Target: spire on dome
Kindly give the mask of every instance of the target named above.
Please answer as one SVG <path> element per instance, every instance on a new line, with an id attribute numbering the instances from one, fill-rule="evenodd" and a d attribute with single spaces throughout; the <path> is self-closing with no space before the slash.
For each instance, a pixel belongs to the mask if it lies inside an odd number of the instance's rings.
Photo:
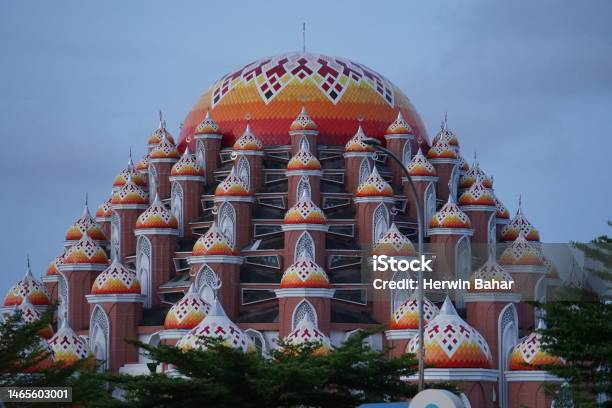
<path id="1" fill-rule="evenodd" d="M 235 166 L 232 166 L 230 172 L 226 178 L 216 187 L 215 192 L 215 196 L 250 196 L 249 188 L 241 177 L 238 177 L 236 173 Z"/>
<path id="2" fill-rule="evenodd" d="M 198 124 L 195 130 L 195 135 L 202 134 L 200 135 L 213 134 L 218 134 L 219 128 L 217 124 L 212 118 L 208 109 L 206 114 L 202 121 Z"/>
<path id="3" fill-rule="evenodd" d="M 421 148 L 419 147 L 416 154 L 412 158 L 406 167 L 410 175 L 414 177 L 436 177 L 436 172 L 435 167 L 431 164 L 423 154 Z"/>
<path id="4" fill-rule="evenodd" d="M 496 205 L 494 196 L 492 191 L 484 186 L 482 177 L 480 174 L 476 174 L 476 179 L 469 189 L 462 194 L 459 199 L 459 203 L 464 206 L 483 206 L 492 207 Z"/>
<path id="5" fill-rule="evenodd" d="M 305 315 L 296 325 L 296 326 L 284 339 L 289 345 L 298 346 L 308 344 L 321 345 L 313 351 L 313 355 L 324 355 L 329 353 L 332 349 L 331 342 L 328 336 L 327 336 L 317 328 L 315 324 Z"/>
<path id="6" fill-rule="evenodd" d="M 200 165 L 195 155 L 191 153 L 188 143 L 183 154 L 179 160 L 173 165 L 170 176 L 173 177 L 181 176 L 194 177 L 204 177 L 204 169 Z"/>
<path id="7" fill-rule="evenodd" d="M 290 127 L 291 132 L 311 131 L 316 131 L 317 127 L 316 123 L 311 119 L 307 112 L 305 105 L 302 105 L 301 111 L 297 117 L 295 118 Z"/>
<path id="8" fill-rule="evenodd" d="M 397 257 L 411 257 L 416 256 L 416 251 L 412 243 L 405 235 L 400 232 L 395 223 L 392 223 L 390 228 L 375 242 L 372 252 L 372 255 L 385 255 Z"/>
<path id="9" fill-rule="evenodd" d="M 364 132 L 361 124 L 359 124 L 357 131 L 353 137 L 346 143 L 345 147 L 345 151 L 354 153 L 373 152 L 374 148 L 366 143 L 364 142 L 367 137 Z"/>
<path id="10" fill-rule="evenodd" d="M 158 193 L 156 191 L 154 199 L 150 206 L 138 216 L 136 223 L 136 229 L 140 230 L 145 229 L 170 230 L 174 230 L 178 229 L 178 221 L 174 214 L 169 210 L 165 206 L 161 201 Z M 176 231 L 167 231 L 171 234 Z"/>
<path id="11" fill-rule="evenodd" d="M 112 263 L 101 273 L 96 278 L 92 286 L 91 291 L 92 296 L 93 295 L 126 294 L 141 294 L 141 285 L 135 273 L 129 270 L 114 257 Z"/>
<path id="12" fill-rule="evenodd" d="M 396 119 L 390 124 L 385 133 L 388 135 L 413 135 L 413 130 L 409 123 L 404 119 L 403 115 L 401 110 L 399 110 Z"/>
<path id="13" fill-rule="evenodd" d="M 330 288 L 329 278 L 323 269 L 316 263 L 312 260 L 306 258 L 305 254 L 301 254 L 300 258 L 286 269 L 282 276 L 280 284 L 280 289 L 307 288 Z"/>
<path id="14" fill-rule="evenodd" d="M 355 196 L 358 197 L 392 197 L 394 194 L 393 190 L 389 183 L 381 177 L 375 164 L 372 169 L 371 175 L 364 180 L 358 187 Z"/>
<path id="15" fill-rule="evenodd" d="M 263 144 L 260 139 L 255 136 L 251 129 L 249 116 L 247 119 L 247 123 L 244 132 L 241 137 L 237 139 L 232 148 L 236 151 L 263 151 Z"/>
<path id="16" fill-rule="evenodd" d="M 471 229 L 472 226 L 469 218 L 457 205 L 450 193 L 447 202 L 442 208 L 433 215 L 429 222 L 430 229 Z"/>
<path id="17" fill-rule="evenodd" d="M 513 241 L 518 238 L 520 232 L 527 241 L 539 241 L 540 237 L 538 231 L 523 214 L 522 205 L 522 196 L 519 194 L 519 199 L 518 208 L 515 217 L 511 219 L 509 223 L 501 230 L 501 241 Z"/>
<path id="18" fill-rule="evenodd" d="M 227 236 L 218 228 L 217 224 L 214 220 L 208 231 L 195 242 L 192 251 L 192 256 L 212 256 L 216 255 L 229 256 L 234 256 L 234 251 Z"/>
<path id="19" fill-rule="evenodd" d="M 155 145 L 151 150 L 148 157 L 152 160 L 159 159 L 180 159 L 180 154 L 174 142 L 169 139 L 167 132 L 161 134 L 161 138 L 160 142 Z"/>
<path id="20" fill-rule="evenodd" d="M 292 171 L 296 171 L 321 170 L 321 165 L 319 161 L 303 143 L 300 143 L 298 152 L 291 158 L 287 165 L 287 170 Z"/>
<path id="21" fill-rule="evenodd" d="M 391 330 L 416 330 L 419 326 L 419 318 L 418 296 L 420 289 L 416 289 L 411 295 L 392 312 L 391 318 L 389 324 Z M 423 312 L 425 326 L 440 312 L 437 306 L 424 296 L 423 299 Z"/>
<path id="22" fill-rule="evenodd" d="M 159 111 L 159 123 L 158 127 L 150 136 L 148 140 L 147 144 L 149 148 L 153 148 L 162 141 L 164 135 L 168 140 L 170 142 L 174 144 L 174 140 L 171 134 L 167 131 L 166 127 L 166 123 L 163 116 L 161 109 Z"/>
<path id="23" fill-rule="evenodd" d="M 326 224 L 327 219 L 324 213 L 311 199 L 306 190 L 303 190 L 298 200 L 285 214 L 283 223 L 286 225 L 289 224 Z"/>

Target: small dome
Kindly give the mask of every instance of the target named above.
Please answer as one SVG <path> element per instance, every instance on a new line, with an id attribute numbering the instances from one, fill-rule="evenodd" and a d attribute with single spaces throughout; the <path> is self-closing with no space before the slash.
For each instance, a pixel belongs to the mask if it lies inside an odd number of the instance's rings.
<path id="1" fill-rule="evenodd" d="M 374 148 L 363 141 L 368 138 L 367 137 L 364 132 L 360 124 L 355 135 L 346 143 L 345 148 L 345 152 L 373 152 Z"/>
<path id="2" fill-rule="evenodd" d="M 495 198 L 492 191 L 488 188 L 483 185 L 483 181 L 480 176 L 477 176 L 476 182 L 472 184 L 472 186 L 460 196 L 459 200 L 459 204 L 467 206 L 495 206 Z"/>
<path id="3" fill-rule="evenodd" d="M 160 121 L 159 126 L 150 136 L 147 143 L 149 148 L 151 148 L 155 146 L 161 142 L 164 137 L 173 144 L 175 143 L 172 135 L 168 132 L 166 128 L 165 122 L 161 116 L 160 112 Z"/>
<path id="4" fill-rule="evenodd" d="M 355 197 L 377 197 L 381 196 L 386 197 L 392 197 L 394 194 L 393 190 L 389 183 L 382 178 L 377 169 L 375 165 L 373 167 L 371 175 L 366 178 L 366 180 L 359 184 Z"/>
<path id="5" fill-rule="evenodd" d="M 141 187 L 134 183 L 133 179 L 129 178 L 125 185 L 124 185 L 117 191 L 113 195 L 111 201 L 113 205 L 148 204 L 149 197 L 147 192 L 142 189 Z"/>
<path id="6" fill-rule="evenodd" d="M 102 248 L 85 233 L 81 239 L 67 250 L 67 252 L 63 262 L 64 265 L 73 264 L 108 264 L 108 259 L 106 253 Z"/>
<path id="7" fill-rule="evenodd" d="M 139 186 L 143 187 L 147 187 L 147 182 L 143 177 L 135 168 L 133 164 L 130 151 L 130 156 L 128 162 L 128 166 L 122 170 L 115 178 L 113 182 L 113 188 L 119 188 L 125 185 L 131 177 L 132 182 Z"/>
<path id="8" fill-rule="evenodd" d="M 432 141 L 432 145 L 442 142 L 447 144 L 453 147 L 456 152 L 459 147 L 459 143 L 457 138 L 455 134 L 447 127 L 446 118 L 442 123 L 440 131 L 436 135 Z"/>
<path id="9" fill-rule="evenodd" d="M 413 129 L 403 117 L 402 113 L 403 112 L 399 111 L 396 119 L 390 124 L 385 133 L 388 135 L 409 135 L 413 134 Z"/>
<path id="10" fill-rule="evenodd" d="M 317 127 L 316 123 L 311 119 L 307 112 L 305 107 L 303 106 L 299 115 L 295 119 L 292 123 L 290 127 L 290 131 L 316 131 Z"/>
<path id="11" fill-rule="evenodd" d="M 148 173 L 149 165 L 150 162 L 149 155 L 147 154 L 143 156 L 143 158 L 139 161 L 138 161 L 134 168 L 139 173 Z"/>
<path id="12" fill-rule="evenodd" d="M 513 241 L 511 245 L 504 250 L 500 258 L 499 263 L 504 266 L 513 266 L 517 265 L 526 266 L 543 266 L 543 257 L 539 248 L 527 241 L 521 231 L 519 232 L 519 236 Z"/>
<path id="13" fill-rule="evenodd" d="M 252 132 L 249 124 L 247 124 L 246 128 L 242 136 L 237 139 L 232 148 L 236 151 L 263 151 L 263 145 L 260 139 L 255 136 Z"/>
<path id="14" fill-rule="evenodd" d="M 477 290 L 475 284 L 476 279 L 483 281 L 512 282 L 514 278 L 504 270 L 502 266 L 497 263 L 493 257 L 489 257 L 491 258 L 481 267 L 475 271 L 473 273 L 470 278 L 471 285 L 470 286 L 469 292 L 493 292 L 510 293 L 515 292 L 511 289 L 483 289 Z"/>
<path id="15" fill-rule="evenodd" d="M 321 165 L 318 159 L 307 149 L 305 149 L 300 146 L 300 150 L 289 161 L 287 166 L 287 170 L 291 171 L 298 170 L 321 170 Z"/>
<path id="16" fill-rule="evenodd" d="M 187 292 L 180 300 L 171 307 L 166 316 L 164 323 L 164 329 L 192 329 L 198 325 L 207 315 L 211 308 L 210 304 L 203 300 L 197 292 L 193 283 L 192 283 Z"/>
<path id="17" fill-rule="evenodd" d="M 90 214 L 88 207 L 86 205 L 82 216 L 76 220 L 74 224 L 70 226 L 65 236 L 66 241 L 78 241 L 82 236 L 85 231 L 94 241 L 106 241 L 106 236 L 99 225 Z"/>
<path id="18" fill-rule="evenodd" d="M 53 261 L 49 263 L 46 273 L 47 276 L 51 276 L 56 275 L 59 273 L 59 267 L 63 262 L 66 255 L 66 251 L 63 251 L 62 254 L 58 255 Z"/>
<path id="19" fill-rule="evenodd" d="M 519 200 L 519 207 L 515 216 L 501 231 L 501 241 L 514 241 L 518 237 L 520 233 L 529 241 L 539 241 L 540 239 L 539 233 L 525 217 L 522 212 L 521 203 Z"/>
<path id="20" fill-rule="evenodd" d="M 109 218 L 112 216 L 112 194 L 108 199 L 97 208 L 95 215 L 96 219 Z"/>
<path id="21" fill-rule="evenodd" d="M 411 257 L 416 256 L 416 251 L 411 241 L 399 231 L 394 222 L 389 229 L 376 241 L 371 255 L 383 255 L 399 257 Z"/>
<path id="22" fill-rule="evenodd" d="M 470 169 L 461 177 L 460 182 L 460 189 L 469 189 L 479 176 L 482 180 L 482 184 L 487 188 L 493 188 L 493 183 L 491 178 L 485 174 L 485 172 L 480 168 L 478 163 L 474 163 Z"/>
<path id="23" fill-rule="evenodd" d="M 459 317 L 448 296 L 439 312 L 425 328 L 424 337 L 425 365 L 434 368 L 476 368 L 489 369 L 492 365 L 492 356 L 488 344 L 481 334 Z M 418 333 L 408 344 L 407 351 L 418 356 L 419 340 Z"/>
<path id="24" fill-rule="evenodd" d="M 496 212 L 496 218 L 499 219 L 504 219 L 506 220 L 510 218 L 509 210 L 505 206 L 496 196 L 494 196 L 495 200 Z"/>
<path id="25" fill-rule="evenodd" d="M 17 310 L 21 312 L 21 316 L 23 323 L 27 324 L 31 324 L 38 320 L 41 315 L 32 304 L 26 296 L 21 304 L 17 306 Z M 48 339 L 53 336 L 53 328 L 49 325 L 42 329 L 39 333 L 43 338 Z"/>
<path id="26" fill-rule="evenodd" d="M 522 371 L 543 370 L 542 366 L 560 366 L 564 364 L 562 359 L 549 353 L 543 349 L 542 342 L 542 334 L 535 332 L 523 338 L 520 341 L 514 348 L 511 353 L 509 361 L 509 369 L 513 371 Z M 544 328 L 543 323 L 539 323 L 538 329 Z"/>
<path id="27" fill-rule="evenodd" d="M 280 284 L 280 289 L 293 288 L 329 288 L 330 286 L 329 280 L 324 270 L 319 265 L 312 261 L 302 257 L 286 269 L 282 276 Z"/>
<path id="28" fill-rule="evenodd" d="M 413 330 L 418 329 L 419 322 L 418 299 L 418 291 L 414 291 L 410 296 L 393 311 L 389 324 L 390 329 L 395 330 L 402 330 L 406 329 Z M 423 299 L 424 322 L 426 326 L 439 312 L 439 308 L 424 296 Z"/>
<path id="29" fill-rule="evenodd" d="M 217 226 L 214 221 L 207 232 L 197 240 L 192 249 L 192 256 L 210 256 L 217 255 L 230 256 L 234 255 L 234 252 L 227 237 L 223 233 Z"/>
<path id="30" fill-rule="evenodd" d="M 452 199 L 453 198 L 449 194 L 449 198 L 446 204 L 438 211 L 434 214 L 429 223 L 430 228 L 447 228 L 468 229 L 472 226 L 469 218 L 457 205 Z"/>
<path id="31" fill-rule="evenodd" d="M 140 283 L 135 273 L 129 270 L 116 260 L 114 260 L 109 267 L 97 276 L 92 286 L 91 291 L 92 295 L 125 294 L 141 294 L 141 288 Z"/>
<path id="32" fill-rule="evenodd" d="M 48 342 L 48 343 L 52 350 L 55 362 L 59 363 L 64 366 L 68 366 L 73 364 L 78 361 L 90 358 L 90 352 L 88 347 L 86 341 L 79 337 L 69 326 L 66 318 L 64 318 L 59 329 Z"/>
<path id="33" fill-rule="evenodd" d="M 29 259 L 28 261 L 27 269 L 24 278 L 19 281 L 9 289 L 4 301 L 4 306 L 12 306 L 21 304 L 26 297 L 32 305 L 49 305 L 51 302 L 49 293 L 45 285 L 33 276 L 30 268 Z"/>
<path id="34" fill-rule="evenodd" d="M 203 120 L 196 126 L 195 130 L 195 134 L 201 134 L 205 135 L 210 134 L 218 134 L 219 128 L 217 124 L 211 117 L 209 111 L 207 111 L 205 116 Z"/>
<path id="35" fill-rule="evenodd" d="M 215 300 L 210 309 L 207 315 L 202 321 L 178 341 L 177 346 L 180 350 L 185 351 L 192 349 L 206 349 L 206 345 L 200 340 L 202 337 L 209 338 L 217 338 L 223 341 L 223 344 L 229 347 L 246 351 L 249 343 L 248 336 L 234 323 L 228 318 L 219 301 Z"/>
<path id="36" fill-rule="evenodd" d="M 250 195 L 249 191 L 249 187 L 245 184 L 244 180 L 236 175 L 235 167 L 232 168 L 228 176 L 216 187 L 215 192 L 215 196 L 246 196 Z"/>
<path id="37" fill-rule="evenodd" d="M 304 344 L 321 344 L 313 353 L 315 355 L 324 355 L 329 353 L 332 349 L 331 342 L 329 338 L 315 326 L 315 324 L 306 317 L 303 317 L 297 324 L 295 328 L 284 339 L 289 345 L 298 346 Z"/>
<path id="38" fill-rule="evenodd" d="M 178 229 L 178 221 L 172 212 L 168 210 L 160 200 L 158 194 L 156 194 L 153 203 L 143 212 L 138 217 L 136 223 L 136 229 Z"/>
<path id="39" fill-rule="evenodd" d="M 179 159 L 180 155 L 175 144 L 166 137 L 162 137 L 161 141 L 156 145 L 152 149 L 149 154 L 149 160 L 162 159 Z"/>
<path id="40" fill-rule="evenodd" d="M 286 212 L 283 223 L 286 224 L 326 224 L 327 220 L 325 215 L 321 209 L 310 199 L 306 193 L 303 193 L 299 200 Z"/>
<path id="41" fill-rule="evenodd" d="M 412 158 L 408 165 L 406 166 L 411 176 L 417 176 L 436 177 L 436 172 L 435 167 L 431 164 L 423 154 L 420 148 L 419 148 L 416 154 Z"/>
<path id="42" fill-rule="evenodd" d="M 447 142 L 442 140 L 440 140 L 432 146 L 429 150 L 427 154 L 427 159 L 456 159 L 457 157 L 456 149 Z"/>
<path id="43" fill-rule="evenodd" d="M 189 176 L 204 177 L 204 170 L 198 163 L 195 155 L 190 152 L 188 147 L 187 147 L 179 161 L 174 164 L 171 170 L 171 176 Z"/>

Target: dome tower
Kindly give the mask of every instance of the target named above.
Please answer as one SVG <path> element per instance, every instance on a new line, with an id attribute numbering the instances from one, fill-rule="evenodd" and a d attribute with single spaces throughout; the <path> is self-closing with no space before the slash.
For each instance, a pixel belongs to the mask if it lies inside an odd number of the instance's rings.
<path id="1" fill-rule="evenodd" d="M 406 165 L 412 160 L 412 142 L 415 137 L 413 129 L 404 118 L 402 112 L 399 111 L 396 119 L 389 126 L 385 132 L 385 139 L 389 150 L 397 156 L 401 158 L 403 163 Z M 388 165 L 393 176 L 393 182 L 396 184 L 402 184 L 403 172 L 398 163 L 393 160 L 389 160 Z"/>
<path id="2" fill-rule="evenodd" d="M 178 221 L 178 233 L 180 237 L 185 237 L 189 238 L 193 236 L 189 223 L 198 218 L 201 213 L 201 205 L 200 198 L 202 194 L 205 178 L 205 174 L 195 155 L 191 153 L 189 148 L 186 148 L 180 160 L 172 167 L 170 176 L 171 188 L 171 208 Z"/>

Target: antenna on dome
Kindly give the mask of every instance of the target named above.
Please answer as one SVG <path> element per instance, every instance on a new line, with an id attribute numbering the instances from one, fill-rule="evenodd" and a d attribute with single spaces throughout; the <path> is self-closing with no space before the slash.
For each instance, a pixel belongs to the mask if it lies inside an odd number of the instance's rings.
<path id="1" fill-rule="evenodd" d="M 306 24 L 307 23 L 303 22 L 302 27 L 302 38 L 303 42 L 302 47 L 302 53 L 305 53 L 306 51 Z"/>

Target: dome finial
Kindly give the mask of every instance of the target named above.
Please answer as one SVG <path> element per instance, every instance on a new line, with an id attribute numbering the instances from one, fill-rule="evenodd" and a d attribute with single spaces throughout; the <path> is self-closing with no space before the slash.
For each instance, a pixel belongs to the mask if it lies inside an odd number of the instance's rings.
<path id="1" fill-rule="evenodd" d="M 442 128 L 444 130 L 448 130 L 447 121 L 447 112 L 445 112 L 444 117 Z"/>
<path id="2" fill-rule="evenodd" d="M 305 53 L 306 51 L 306 24 L 304 21 L 302 24 L 302 53 Z"/>
<path id="3" fill-rule="evenodd" d="M 128 167 L 130 169 L 132 169 L 134 165 L 133 166 L 132 154 L 132 150 L 130 145 L 129 150 Z"/>
<path id="4" fill-rule="evenodd" d="M 163 118 L 163 114 L 161 109 L 159 109 L 159 127 L 160 129 L 164 129 L 165 127 L 165 122 Z"/>

